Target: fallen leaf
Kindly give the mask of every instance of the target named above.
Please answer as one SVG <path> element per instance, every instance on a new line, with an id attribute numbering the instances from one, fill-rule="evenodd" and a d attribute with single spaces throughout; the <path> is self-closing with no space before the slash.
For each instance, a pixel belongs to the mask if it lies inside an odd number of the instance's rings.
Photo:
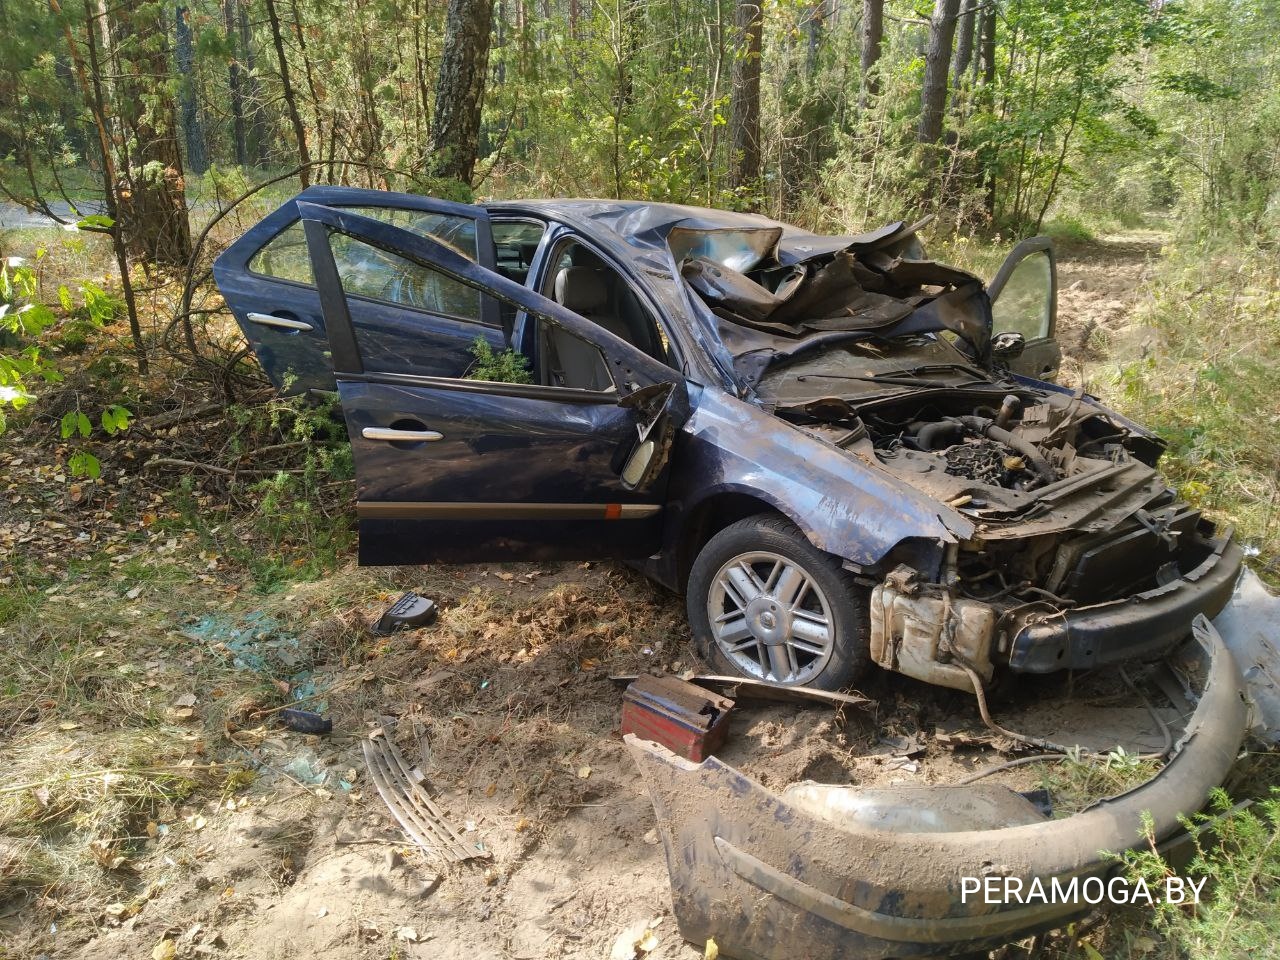
<path id="1" fill-rule="evenodd" d="M 137 599 L 141 594 L 143 590 L 143 586 L 138 586 L 127 591 L 125 595 L 127 599 L 132 600 Z"/>
<path id="2" fill-rule="evenodd" d="M 708 938 L 705 945 L 704 956 L 703 960 L 718 960 L 719 956 L 719 948 L 714 938 Z"/>
<path id="3" fill-rule="evenodd" d="M 176 698 L 173 703 L 174 707 L 182 708 L 187 707 L 193 707 L 197 701 L 196 695 L 190 693 L 186 693 Z"/>
<path id="4" fill-rule="evenodd" d="M 408 926 L 404 926 L 397 929 L 395 933 L 397 939 L 408 942 L 419 942 L 419 935 L 416 929 Z"/>
<path id="5" fill-rule="evenodd" d="M 174 941 L 166 939 L 161 941 L 153 947 L 151 954 L 153 960 L 174 960 L 176 953 L 176 946 Z"/>
<path id="6" fill-rule="evenodd" d="M 584 780 L 590 777 L 592 771 L 590 766 L 582 766 L 577 771 L 577 777 Z"/>

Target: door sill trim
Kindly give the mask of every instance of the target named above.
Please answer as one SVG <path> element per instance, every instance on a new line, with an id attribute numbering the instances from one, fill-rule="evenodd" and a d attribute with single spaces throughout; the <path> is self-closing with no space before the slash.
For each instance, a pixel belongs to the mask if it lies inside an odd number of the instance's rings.
<path id="1" fill-rule="evenodd" d="M 497 519 L 508 520 L 539 519 L 633 520 L 647 518 L 658 514 L 663 508 L 658 504 L 465 502 L 371 501 L 357 501 L 357 515 L 359 519 L 452 519 L 475 520 Z"/>

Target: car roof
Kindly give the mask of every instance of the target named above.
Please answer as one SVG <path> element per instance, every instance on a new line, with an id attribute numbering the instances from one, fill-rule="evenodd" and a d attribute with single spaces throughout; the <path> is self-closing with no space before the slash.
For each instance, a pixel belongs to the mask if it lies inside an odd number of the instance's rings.
<path id="1" fill-rule="evenodd" d="M 757 214 L 669 203 L 626 200 L 564 198 L 560 199 L 491 201 L 481 205 L 494 214 L 531 214 L 569 224 L 614 247 L 616 251 L 661 267 L 665 263 L 667 236 L 677 226 L 694 230 L 747 230 L 782 229 L 778 252 L 779 259 L 785 263 L 836 251 L 858 243 L 871 243 L 899 231 L 904 225 L 899 221 L 860 235 L 818 235 L 794 225 Z"/>

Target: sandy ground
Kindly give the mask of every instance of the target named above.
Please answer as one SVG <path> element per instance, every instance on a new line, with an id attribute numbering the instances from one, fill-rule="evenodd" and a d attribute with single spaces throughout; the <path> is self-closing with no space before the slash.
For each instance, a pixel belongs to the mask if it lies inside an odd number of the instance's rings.
<path id="1" fill-rule="evenodd" d="M 693 664 L 678 635 L 665 652 L 627 638 L 627 624 L 606 627 L 572 612 L 601 598 L 629 601 L 632 624 L 669 630 L 680 622 L 680 602 L 653 589 L 631 572 L 607 566 L 568 565 L 526 585 L 517 566 L 507 590 L 516 621 L 551 625 L 531 646 L 517 629 L 458 654 L 448 609 L 440 625 L 395 637 L 374 666 L 351 670 L 318 654 L 313 676 L 328 698 L 336 729 L 332 737 L 301 736 L 269 723 L 231 730 L 211 753 L 256 768 L 259 776 L 247 790 L 174 809 L 166 835 L 147 840 L 130 866 L 132 895 L 87 917 L 68 903 L 58 932 L 24 927 L 21 913 L 1 921 L 18 956 L 164 958 L 171 940 L 176 957 L 294 958 L 609 958 L 628 929 L 653 927 L 654 949 L 617 955 L 694 958 L 703 952 L 681 942 L 670 914 L 667 873 L 651 807 L 619 736 L 621 689 L 607 674 L 648 667 L 684 669 Z M 722 757 L 775 790 L 799 780 L 852 784 L 945 783 L 1004 758 L 978 720 L 970 698 L 878 673 L 864 689 L 877 707 L 838 713 L 829 707 L 739 702 Z M 999 708 L 998 718 L 1015 729 L 1099 749 L 1151 750 L 1162 741 L 1147 713 L 1110 680 L 1084 678 L 1069 691 L 1059 682 L 1031 684 Z M 358 739 L 380 725 L 388 729 L 455 827 L 490 856 L 448 865 L 410 844 L 391 819 L 365 772 Z M 1020 790 L 1040 787 L 1045 771 L 1024 767 L 1000 777 Z M 214 709 L 201 689 L 195 710 Z M 460 586 L 484 573 L 469 569 Z"/>

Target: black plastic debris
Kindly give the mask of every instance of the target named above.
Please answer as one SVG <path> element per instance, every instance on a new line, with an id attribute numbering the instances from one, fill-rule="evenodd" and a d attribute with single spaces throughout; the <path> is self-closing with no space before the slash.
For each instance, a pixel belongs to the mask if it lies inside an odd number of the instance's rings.
<path id="1" fill-rule="evenodd" d="M 374 633 L 389 634 L 401 629 L 409 629 L 429 625 L 435 622 L 438 614 L 438 608 L 434 601 L 412 592 L 406 592 L 385 612 L 373 628 Z"/>
<path id="2" fill-rule="evenodd" d="M 285 708 L 279 712 L 280 721 L 289 729 L 299 733 L 326 735 L 331 733 L 333 727 L 332 720 L 324 717 L 317 713 L 293 708 Z"/>

